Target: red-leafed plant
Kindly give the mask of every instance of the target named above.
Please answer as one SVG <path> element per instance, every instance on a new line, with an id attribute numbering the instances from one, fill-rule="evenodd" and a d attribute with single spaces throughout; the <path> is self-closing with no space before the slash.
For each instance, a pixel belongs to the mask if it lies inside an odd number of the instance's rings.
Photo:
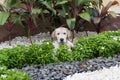
<path id="1" fill-rule="evenodd" d="M 96 3 L 101 2 L 98 0 L 56 0 L 55 7 L 56 12 L 57 10 L 57 14 L 60 18 L 61 16 L 65 22 L 62 24 L 60 25 L 67 25 L 69 27 L 73 34 L 73 39 L 74 37 L 74 29 L 75 29 L 77 25 L 75 24 L 78 24 L 81 19 L 84 19 L 86 21 L 90 21 L 91 19 L 91 17 L 87 9 L 96 5 L 93 3 Z"/>
<path id="2" fill-rule="evenodd" d="M 109 3 L 107 5 L 103 6 L 102 3 L 95 3 L 95 6 L 92 8 L 91 8 L 88 10 L 90 14 L 91 20 L 90 21 L 94 26 L 96 30 L 97 33 L 100 33 L 101 31 L 102 26 L 101 28 L 101 22 L 105 20 L 105 18 L 109 16 L 110 14 L 112 17 L 116 17 L 116 13 L 114 12 L 108 11 L 110 7 L 114 6 L 115 5 L 119 4 L 118 1 L 109 1 Z M 100 5 L 102 6 L 99 6 Z"/>
<path id="3" fill-rule="evenodd" d="M 34 10 L 38 11 L 34 14 L 36 14 L 40 12 L 40 8 L 39 10 L 35 5 L 34 7 L 35 3 L 35 0 L 20 0 L 19 6 L 18 4 L 16 7 L 15 7 L 17 11 L 15 12 L 19 14 L 20 18 L 20 22 L 19 22 L 24 28 L 28 35 L 28 37 L 30 41 L 30 43 L 32 43 L 31 36 L 31 32 L 36 26 L 37 28 L 36 17 L 38 18 L 38 15 L 34 15 L 32 12 L 33 10 L 36 11 Z"/>
<path id="4" fill-rule="evenodd" d="M 111 6 L 118 4 L 118 2 L 116 1 L 111 1 L 105 6 L 102 5 L 102 0 L 9 0 L 5 1 L 7 2 L 6 6 L 0 5 L 0 25 L 4 25 L 5 24 L 7 30 L 11 33 L 13 25 L 17 23 L 21 24 L 24 28 L 26 31 L 28 35 L 28 37 L 31 43 L 32 43 L 31 36 L 31 31 L 36 27 L 40 27 L 39 25 L 41 20 L 46 23 L 43 24 L 50 24 L 50 28 L 53 29 L 54 25 L 55 27 L 58 26 L 63 25 L 68 26 L 70 30 L 71 30 L 73 34 L 73 39 L 74 37 L 74 30 L 77 29 L 80 22 L 82 23 L 82 21 L 85 22 L 87 21 L 93 24 L 95 28 L 97 33 L 99 33 L 101 28 L 101 21 L 103 21 L 105 17 L 109 14 L 113 15 L 114 14 L 109 13 L 108 10 Z M 100 10 L 101 8 L 101 12 Z"/>
<path id="5" fill-rule="evenodd" d="M 16 0 L 12 1 L 14 0 L 6 0 L 8 1 L 4 1 L 4 4 L 0 4 L 0 25 L 4 25 L 6 29 L 7 31 L 8 29 L 9 35 L 9 45 L 11 45 L 11 30 L 12 32 L 13 27 L 16 22 L 18 18 L 17 14 L 15 12 L 14 14 L 14 9 L 12 9 L 14 5 L 15 3 L 16 5 Z"/>
<path id="6" fill-rule="evenodd" d="M 22 8 L 23 11 L 22 12 L 19 10 L 20 11 L 16 11 L 20 14 L 21 18 L 21 22 L 20 22 L 27 32 L 28 34 L 28 39 L 29 37 L 31 44 L 32 42 L 31 38 L 30 35 L 31 37 L 31 32 L 34 28 L 39 26 L 40 22 L 40 20 L 44 20 L 42 21 L 47 20 L 49 19 L 46 17 L 45 18 L 46 14 L 49 14 L 51 17 L 53 13 L 55 16 L 56 12 L 52 7 L 52 2 L 51 1 L 41 0 L 21 0 L 20 2 L 20 6 L 15 8 L 19 9 Z M 49 13 L 46 13 L 47 12 Z"/>

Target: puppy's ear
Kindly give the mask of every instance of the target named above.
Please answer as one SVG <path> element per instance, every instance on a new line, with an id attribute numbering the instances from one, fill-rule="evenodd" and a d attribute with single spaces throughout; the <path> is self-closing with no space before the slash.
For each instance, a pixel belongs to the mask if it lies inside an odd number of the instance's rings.
<path id="1" fill-rule="evenodd" d="M 72 35 L 72 34 L 70 30 L 67 30 L 67 38 L 70 39 L 71 39 Z"/>
<path id="2" fill-rule="evenodd" d="M 52 40 L 54 40 L 56 38 L 55 33 L 55 31 L 53 31 L 51 35 Z"/>

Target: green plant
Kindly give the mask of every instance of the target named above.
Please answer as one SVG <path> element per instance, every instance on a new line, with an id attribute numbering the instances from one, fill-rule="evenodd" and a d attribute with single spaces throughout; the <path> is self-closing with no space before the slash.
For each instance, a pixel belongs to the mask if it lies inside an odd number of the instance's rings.
<path id="1" fill-rule="evenodd" d="M 105 20 L 104 19 L 109 15 L 113 15 L 111 16 L 115 17 L 115 13 L 113 12 L 108 11 L 109 8 L 117 4 L 119 4 L 118 1 L 110 1 L 107 5 L 103 6 L 102 0 L 65 0 L 59 1 L 59 0 L 56 2 L 56 6 L 61 6 L 61 11 L 60 9 L 56 9 L 56 10 L 60 15 L 60 16 L 64 17 L 65 20 L 66 18 L 66 23 L 64 24 L 68 24 L 67 25 L 71 30 L 73 34 L 73 38 L 74 36 L 74 29 L 78 30 L 79 26 L 77 26 L 77 24 L 80 25 L 80 23 L 83 23 L 87 21 L 91 23 L 94 27 L 97 33 L 100 33 L 101 31 L 101 22 Z"/>
<path id="2" fill-rule="evenodd" d="M 22 25 L 23 29 L 24 28 L 28 35 L 28 37 L 31 43 L 32 43 L 31 35 L 31 31 L 34 30 L 35 27 L 38 27 L 38 24 L 40 19 L 39 15 L 40 16 L 41 13 L 42 15 L 42 9 L 40 8 L 39 7 L 38 1 L 36 0 L 20 0 L 15 7 L 16 9 L 15 13 L 16 12 L 18 15 L 19 13 L 19 24 Z"/>
<path id="3" fill-rule="evenodd" d="M 59 59 L 58 60 L 63 62 L 66 61 L 73 61 L 72 54 L 72 49 L 71 51 L 67 45 L 60 45 L 60 47 L 57 51 L 55 56 Z"/>
<path id="4" fill-rule="evenodd" d="M 13 24 L 21 25 L 24 28 L 28 35 L 28 37 L 31 43 L 32 43 L 31 36 L 31 31 L 35 29 L 34 28 L 39 26 L 39 23 L 42 18 L 44 21 L 44 8 L 46 8 L 42 5 L 45 5 L 47 8 L 48 9 L 52 11 L 54 10 L 50 7 L 50 6 L 47 1 L 39 0 L 40 1 L 36 0 L 8 0 L 6 1 L 5 2 L 3 6 L 1 3 L 0 8 L 0 15 L 1 13 L 0 20 L 0 25 L 5 25 L 7 30 L 11 33 L 8 34 L 11 34 L 12 29 L 14 25 Z M 10 36 L 11 38 L 11 35 Z"/>
<path id="5" fill-rule="evenodd" d="M 15 67 L 20 66 L 21 68 L 24 64 L 25 60 L 25 56 L 24 55 L 27 51 L 27 47 L 23 46 L 20 46 L 13 48 L 12 52 L 11 50 L 10 53 L 8 53 L 9 56 L 8 59 L 7 63 L 8 61 L 10 65 L 9 66 L 11 67 Z M 14 65 L 15 66 L 13 66 L 13 65 Z"/>
<path id="6" fill-rule="evenodd" d="M 43 43 L 41 45 L 35 44 L 30 45 L 29 47 L 20 45 L 11 49 L 12 48 L 7 48 L 0 50 L 0 64 L 3 65 L 7 66 L 9 68 L 13 68 L 15 67 L 20 68 L 24 65 L 27 64 L 31 65 L 32 64 L 45 64 L 55 62 L 57 61 L 57 59 L 53 52 L 54 46 L 53 48 L 52 42 L 51 42 L 47 40 L 48 41 L 43 41 Z"/>
<path id="7" fill-rule="evenodd" d="M 1 66 L 0 69 L 0 80 L 30 80 L 29 75 L 27 73 L 18 71 L 19 70 L 11 69 L 7 69 L 7 67 L 5 66 Z"/>
<path id="8" fill-rule="evenodd" d="M 0 59 L 0 64 L 3 65 L 7 66 L 9 68 L 19 67 L 19 68 L 23 66 L 26 60 L 25 58 L 25 54 L 27 51 L 27 47 L 23 46 L 17 46 L 17 47 L 10 49 L 9 48 L 1 50 L 0 53 L 1 61 Z"/>
<path id="9" fill-rule="evenodd" d="M 27 62 L 25 63 L 30 64 L 42 64 L 51 63 L 56 61 L 56 59 L 53 53 L 53 50 L 54 48 L 51 42 L 49 41 L 42 41 L 44 42 L 40 45 L 34 44 L 30 46 L 29 45 L 28 53 L 26 55 L 26 60 Z"/>
<path id="10" fill-rule="evenodd" d="M 107 35 L 107 31 L 104 35 L 104 33 L 102 33 L 98 35 L 92 36 L 85 38 L 79 39 L 77 43 L 76 44 L 75 48 L 73 49 L 75 49 L 74 52 L 75 55 L 82 55 L 84 58 L 90 58 L 102 56 L 106 57 L 110 56 L 114 56 L 112 55 L 116 54 L 120 52 L 119 47 L 120 49 L 120 43 L 112 38 L 110 38 L 105 35 Z M 109 31 L 108 34 L 110 34 Z M 78 56 L 80 57 L 82 56 Z"/>
<path id="11" fill-rule="evenodd" d="M 4 49 L 0 50 L 0 64 L 3 66 L 7 66 L 9 68 L 21 68 L 23 65 L 28 64 L 26 65 L 42 64 L 46 64 L 55 62 L 74 61 L 79 61 L 84 60 L 89 58 L 93 58 L 101 56 L 106 57 L 113 56 L 115 54 L 120 53 L 120 39 L 119 34 L 120 36 L 120 30 L 116 31 L 109 31 L 95 35 L 91 36 L 85 37 L 78 39 L 73 49 L 70 50 L 67 45 L 60 45 L 60 48 L 56 51 L 58 52 L 54 53 L 54 47 L 51 41 L 50 40 L 46 40 L 41 43 L 40 45 L 36 44 L 32 44 L 29 46 L 20 46 L 20 45 L 11 49 L 11 48 Z"/>
<path id="12" fill-rule="evenodd" d="M 6 29 L 9 33 L 9 45 L 11 45 L 11 40 L 10 42 L 11 38 L 11 34 L 14 24 L 18 21 L 19 17 L 14 11 L 16 9 L 13 8 L 16 3 L 16 0 L 12 1 L 14 0 L 8 0 L 4 1 L 4 4 L 0 4 L 0 25 L 4 25 Z"/>
<path id="13" fill-rule="evenodd" d="M 99 33 L 103 31 L 101 28 L 102 28 L 101 23 L 101 22 L 105 20 L 107 16 L 108 17 L 110 15 L 115 18 L 116 18 L 116 13 L 114 12 L 108 11 L 109 9 L 110 8 L 115 5 L 118 5 L 119 4 L 118 1 L 109 1 L 107 5 L 103 6 L 102 4 L 102 0 L 100 3 L 95 3 L 95 6 L 92 8 L 88 8 L 88 11 L 90 15 L 90 19 L 92 19 L 90 21 L 94 26 L 96 30 L 97 33 Z M 101 6 L 100 7 L 100 5 L 101 5 Z"/>
<path id="14" fill-rule="evenodd" d="M 118 31 L 109 31 L 101 33 L 102 34 L 106 36 L 107 38 L 117 40 L 119 41 L 120 30 L 116 30 Z"/>
<path id="15" fill-rule="evenodd" d="M 37 59 L 38 61 L 37 57 L 38 58 L 40 54 L 39 55 L 38 48 L 39 50 L 39 45 L 35 44 L 31 44 L 33 45 L 30 45 L 26 54 L 24 55 L 26 60 L 26 64 L 33 64 L 37 63 L 38 62 Z M 39 61 L 39 63 L 40 63 L 40 62 Z M 36 62 L 36 61 L 37 61 L 37 62 Z"/>
<path id="16" fill-rule="evenodd" d="M 16 47 L 11 49 L 7 48 L 9 49 L 5 49 L 1 50 L 0 55 L 1 59 L 0 63 L 3 65 L 7 66 L 9 68 L 19 67 L 19 68 L 23 66 L 25 62 L 25 56 L 24 56 L 27 50 L 27 47 L 23 46 L 18 46 Z M 6 57 L 5 58 L 5 56 L 6 56 Z"/>
<path id="17" fill-rule="evenodd" d="M 70 29 L 72 31 L 73 37 L 74 39 L 74 30 L 77 26 L 78 23 L 79 25 L 79 23 L 81 19 L 81 18 L 87 21 L 90 21 L 91 18 L 90 13 L 89 15 L 87 8 L 88 10 L 91 6 L 92 7 L 96 5 L 93 3 L 98 3 L 101 1 L 99 0 L 64 0 L 60 1 L 62 0 L 57 0 L 55 6 L 56 8 L 54 9 L 58 12 L 59 16 L 59 17 L 63 17 L 62 21 L 63 19 L 67 20 L 61 25 L 66 25 L 67 23 L 67 25 Z"/>

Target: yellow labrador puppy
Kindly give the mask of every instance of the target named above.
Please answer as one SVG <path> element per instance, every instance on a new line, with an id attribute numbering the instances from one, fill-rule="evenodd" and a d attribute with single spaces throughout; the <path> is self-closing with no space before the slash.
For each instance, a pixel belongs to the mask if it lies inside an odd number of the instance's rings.
<path id="1" fill-rule="evenodd" d="M 56 50 L 57 49 L 58 49 L 60 44 L 65 44 L 70 48 L 74 46 L 72 42 L 70 40 L 71 35 L 71 31 L 66 28 L 62 27 L 60 27 L 56 29 L 52 32 L 51 36 L 53 40 L 53 44 Z"/>

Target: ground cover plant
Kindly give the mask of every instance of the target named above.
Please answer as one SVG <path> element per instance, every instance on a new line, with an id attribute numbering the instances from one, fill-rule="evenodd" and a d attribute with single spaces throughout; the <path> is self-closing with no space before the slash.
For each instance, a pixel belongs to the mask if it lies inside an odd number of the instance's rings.
<path id="1" fill-rule="evenodd" d="M 0 66 L 0 80 L 30 80 L 29 75 L 26 73 L 18 71 L 14 69 L 9 70 L 11 69 L 9 69 L 8 70 L 6 66 Z"/>
<path id="2" fill-rule="evenodd" d="M 78 59 L 83 57 L 83 59 L 86 58 L 92 58 L 101 56 L 106 57 L 112 56 L 116 53 L 119 53 L 120 52 L 119 47 L 120 49 L 120 43 L 119 42 L 112 39 L 107 38 L 107 37 L 102 34 L 94 36 L 92 36 L 87 38 L 79 39 L 77 43 L 77 44 L 74 49 L 75 49 L 75 51 L 74 55 L 76 55 L 76 60 L 78 56 Z"/>
<path id="3" fill-rule="evenodd" d="M 52 62 L 55 62 L 56 59 L 54 58 L 53 53 L 53 48 L 54 50 L 52 43 L 53 42 L 48 41 L 44 41 L 41 45 L 35 44 L 30 45 L 29 47 L 21 45 L 18 45 L 17 47 L 10 49 L 11 48 L 4 49 L 0 51 L 0 58 L 1 56 L 0 60 L 0 64 L 3 65 L 7 66 L 9 68 L 13 68 L 15 67 L 20 68 L 25 64 L 31 64 L 29 65 L 34 64 L 44 64 Z"/>
<path id="4" fill-rule="evenodd" d="M 6 66 L 10 69 L 11 68 L 20 68 L 25 65 L 29 65 L 44 64 L 52 63 L 57 62 L 74 61 L 79 61 L 84 60 L 89 58 L 93 58 L 101 56 L 105 57 L 114 56 L 112 55 L 120 53 L 120 40 L 119 33 L 120 35 L 120 30 L 116 31 L 108 31 L 100 34 L 87 37 L 79 38 L 76 43 L 74 48 L 71 50 L 70 51 L 66 45 L 61 45 L 57 52 L 54 52 L 54 46 L 53 46 L 51 41 L 50 40 L 46 40 L 42 42 L 43 43 L 39 45 L 37 44 L 33 44 L 29 46 L 18 45 L 17 47 L 4 49 L 0 50 L 0 64 L 4 66 Z"/>
<path id="5" fill-rule="evenodd" d="M 120 45 L 120 39 L 119 34 L 120 36 L 120 30 L 116 31 L 108 31 L 101 33 L 97 35 L 86 37 L 85 37 L 78 39 L 78 40 L 74 48 L 75 50 L 74 49 L 75 54 L 73 54 L 77 56 L 75 56 L 77 61 L 78 60 L 79 60 L 87 58 L 92 58 L 101 56 L 106 57 L 113 56 L 115 54 L 120 53 L 120 49 L 119 51 Z"/>

